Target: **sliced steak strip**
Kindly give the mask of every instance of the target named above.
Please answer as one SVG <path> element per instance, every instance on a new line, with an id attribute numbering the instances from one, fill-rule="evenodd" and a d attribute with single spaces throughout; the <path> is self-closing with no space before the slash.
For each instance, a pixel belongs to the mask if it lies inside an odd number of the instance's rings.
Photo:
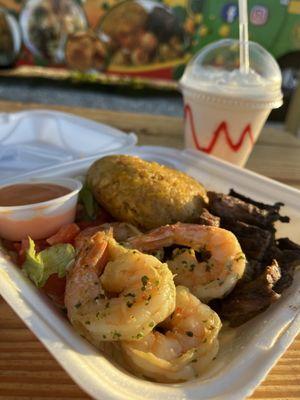
<path id="1" fill-rule="evenodd" d="M 265 271 L 254 280 L 248 282 L 240 281 L 232 292 L 224 299 L 220 303 L 220 308 L 219 310 L 221 317 L 229 321 L 231 326 L 238 326 L 246 322 L 269 307 L 269 306 L 280 298 L 280 294 L 274 291 L 274 287 L 281 277 L 280 269 L 275 259 L 270 266 L 266 267 Z"/>

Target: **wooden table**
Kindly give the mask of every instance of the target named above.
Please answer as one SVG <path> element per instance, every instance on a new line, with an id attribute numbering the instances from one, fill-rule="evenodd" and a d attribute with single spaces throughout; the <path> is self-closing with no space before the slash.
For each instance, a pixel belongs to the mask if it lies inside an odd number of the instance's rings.
<path id="1" fill-rule="evenodd" d="M 0 400 L 75 399 L 87 399 L 91 398 L 78 387 L 57 363 L 44 347 L 26 327 L 5 302 L 0 297 Z M 139 144 L 148 145 L 166 145 L 181 148 L 183 143 L 182 130 L 182 120 L 172 117 L 123 113 L 93 109 L 76 108 L 57 106 L 46 106 L 35 104 L 24 104 L 12 102 L 0 101 L 0 112 L 10 112 L 35 108 L 49 108 L 74 113 L 78 115 L 113 125 L 126 131 L 133 131 L 138 134 Z M 247 165 L 248 168 L 282 182 L 300 188 L 300 141 L 287 133 L 275 129 L 265 128 L 260 138 Z M 300 335 L 294 343 L 271 371 L 266 379 L 251 397 L 251 399 L 270 400 L 283 400 L 300 399 Z"/>

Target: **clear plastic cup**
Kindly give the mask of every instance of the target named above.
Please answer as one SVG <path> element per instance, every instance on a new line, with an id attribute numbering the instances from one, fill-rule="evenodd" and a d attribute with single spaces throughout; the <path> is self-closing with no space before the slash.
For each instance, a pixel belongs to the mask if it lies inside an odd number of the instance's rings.
<path id="1" fill-rule="evenodd" d="M 38 203 L 19 206 L 0 206 L 0 237 L 13 241 L 19 241 L 29 236 L 33 239 L 43 239 L 52 235 L 58 231 L 60 227 L 73 222 L 75 218 L 78 195 L 82 187 L 82 183 L 78 180 L 66 178 L 55 178 L 51 179 L 47 179 L 33 180 L 29 182 L 17 182 L 12 184 L 35 183 L 33 184 L 44 183 L 56 184 L 70 189 L 70 192 L 63 196 L 47 201 Z M 10 186 L 11 184 L 1 186 Z"/>
<path id="2" fill-rule="evenodd" d="M 239 40 L 225 39 L 206 46 L 189 62 L 181 79 L 180 84 L 184 99 L 185 129 L 185 147 L 199 150 L 223 159 L 232 163 L 242 166 L 246 163 L 256 141 L 272 109 L 280 107 L 282 103 L 281 84 L 282 80 L 280 68 L 272 55 L 257 43 L 249 42 L 250 62 L 250 74 L 241 73 L 239 67 Z"/>

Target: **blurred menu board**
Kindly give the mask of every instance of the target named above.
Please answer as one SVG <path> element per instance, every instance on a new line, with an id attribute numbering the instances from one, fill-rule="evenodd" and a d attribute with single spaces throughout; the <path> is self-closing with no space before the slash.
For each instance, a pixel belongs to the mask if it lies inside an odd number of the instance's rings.
<path id="1" fill-rule="evenodd" d="M 122 83 L 127 82 L 151 82 L 156 85 L 169 86 L 181 76 L 185 65 L 195 52 L 212 41 L 228 37 L 238 37 L 238 1 L 206 0 L 68 0 L 0 0 L 0 73 L 8 75 L 42 76 L 60 79 L 74 78 L 85 80 Z M 295 53 L 300 56 L 300 1 L 278 0 L 249 0 L 250 30 L 250 37 L 259 42 L 279 59 Z"/>

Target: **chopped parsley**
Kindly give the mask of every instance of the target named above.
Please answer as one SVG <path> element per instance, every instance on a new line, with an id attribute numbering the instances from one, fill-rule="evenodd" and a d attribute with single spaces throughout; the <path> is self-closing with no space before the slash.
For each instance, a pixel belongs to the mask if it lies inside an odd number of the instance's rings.
<path id="1" fill-rule="evenodd" d="M 189 269 L 191 272 L 195 269 L 196 265 L 194 264 L 190 264 L 189 267 Z"/>
<path id="2" fill-rule="evenodd" d="M 142 285 L 141 290 L 144 291 L 146 290 L 146 286 L 149 281 L 149 279 L 145 274 L 141 279 L 143 287 Z"/>
<path id="3" fill-rule="evenodd" d="M 149 279 L 145 274 L 144 277 L 143 275 L 141 279 L 143 286 L 146 286 L 149 280 Z"/>
<path id="4" fill-rule="evenodd" d="M 113 339 L 117 339 L 121 337 L 122 336 L 119 332 L 115 331 L 111 333 Z"/>
<path id="5" fill-rule="evenodd" d="M 133 297 L 137 296 L 133 293 L 127 293 L 127 294 L 123 296 L 125 297 Z"/>
<path id="6" fill-rule="evenodd" d="M 237 262 L 241 260 L 244 260 L 245 258 L 245 257 L 244 253 L 240 252 L 241 253 L 237 253 L 236 256 L 235 261 Z"/>

